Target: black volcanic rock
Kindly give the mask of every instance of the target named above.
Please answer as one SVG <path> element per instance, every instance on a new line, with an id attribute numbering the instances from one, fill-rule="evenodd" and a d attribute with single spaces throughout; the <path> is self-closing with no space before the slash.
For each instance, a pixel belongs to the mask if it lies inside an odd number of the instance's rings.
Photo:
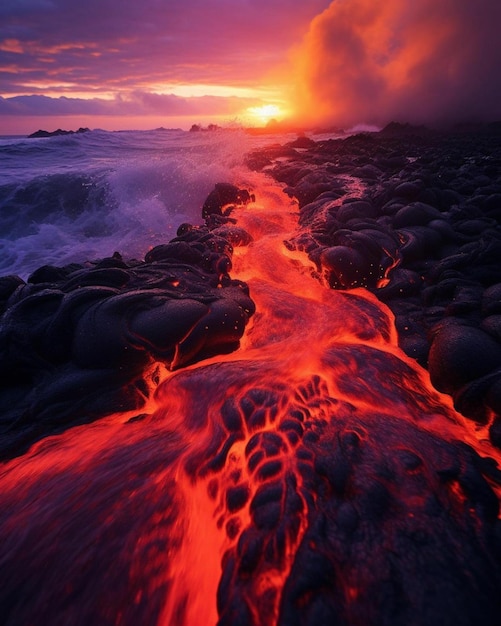
<path id="1" fill-rule="evenodd" d="M 247 204 L 256 198 L 245 189 L 240 189 L 236 186 L 229 183 L 217 183 L 206 199 L 202 209 L 202 218 L 206 220 L 209 216 L 214 215 L 220 216 L 229 214 L 234 206 Z"/>
<path id="2" fill-rule="evenodd" d="M 395 137 L 399 138 L 413 136 L 420 136 L 432 132 L 427 127 L 422 125 L 418 126 L 407 123 L 401 123 L 394 121 L 387 124 L 384 128 L 379 131 L 380 135 L 388 137 Z"/>
<path id="3" fill-rule="evenodd" d="M 28 138 L 41 138 L 57 136 L 86 133 L 86 132 L 90 132 L 90 128 L 84 128 L 80 127 L 77 131 L 68 130 L 70 131 L 59 129 L 53 131 L 39 130 L 29 135 Z"/>
<path id="4" fill-rule="evenodd" d="M 0 278 L 0 403 L 2 407 L 0 457 L 16 455 L 39 438 L 83 421 L 90 421 L 109 413 L 140 408 L 149 392 L 153 364 L 161 361 L 172 370 L 214 354 L 230 352 L 236 348 L 254 308 L 246 285 L 229 277 L 233 244 L 223 237 L 224 231 L 212 235 L 207 227 L 190 227 L 170 242 L 153 248 L 142 261 L 125 261 L 117 252 L 111 257 L 82 265 L 72 265 L 61 268 L 46 265 L 35 271 L 26 282 L 15 276 Z M 238 231 L 238 246 L 251 240 Z"/>
<path id="5" fill-rule="evenodd" d="M 501 139 L 496 125 L 457 129 L 453 132 L 433 130 L 393 122 L 379 132 L 354 135 L 345 139 L 319 141 L 286 160 L 276 161 L 267 168 L 275 179 L 286 184 L 285 192 L 298 201 L 300 212 L 298 233 L 285 245 L 307 253 L 316 266 L 316 275 L 332 288 L 348 289 L 361 286 L 368 288 L 395 313 L 400 346 L 422 365 L 429 368 L 437 387 L 452 394 L 457 409 L 477 421 L 489 421 L 499 413 L 497 386 L 501 386 L 501 372 L 498 351 L 501 347 L 501 326 L 495 314 L 500 313 L 498 286 L 501 282 Z M 493 427 L 492 432 L 498 434 L 499 426 Z"/>
<path id="6" fill-rule="evenodd" d="M 314 147 L 315 141 L 308 137 L 304 135 L 299 135 L 296 140 L 293 141 L 288 144 L 291 148 L 308 149 Z"/>
<path id="7" fill-rule="evenodd" d="M 113 416 L 103 424 L 46 441 L 2 470 L 0 533 L 5 542 L 0 571 L 0 612 L 6 624 L 190 624 L 304 626 L 500 626 L 501 542 L 499 511 L 501 472 L 484 441 L 479 446 L 449 405 L 428 385 L 422 372 L 395 350 L 392 318 L 379 304 L 357 291 L 335 296 L 325 291 L 320 300 L 335 304 L 316 316 L 317 303 L 281 289 L 272 294 L 280 333 L 270 324 L 269 351 L 259 351 L 260 339 L 243 358 L 219 359 L 160 378 L 158 360 L 172 369 L 233 348 L 254 309 L 245 285 L 230 278 L 232 248 L 251 240 L 229 217 L 211 214 L 202 228 L 182 223 L 175 239 L 152 249 L 141 262 L 118 255 L 81 265 L 39 268 L 26 283 L 16 276 L 0 279 L 4 311 L 0 323 L 0 449 L 4 457 L 24 450 L 32 441 L 107 412 L 134 409 L 132 417 Z M 403 349 L 426 362 L 436 386 L 452 394 L 457 408 L 489 430 L 492 443 L 501 448 L 501 381 L 499 233 L 466 190 L 474 185 L 497 186 L 500 152 L 471 151 L 463 144 L 432 142 L 425 147 L 356 137 L 347 143 L 315 145 L 299 163 L 275 166 L 289 182 L 288 193 L 302 192 L 298 233 L 285 245 L 309 253 L 319 278 L 335 288 L 366 287 L 391 306 Z M 141 403 L 155 384 L 154 413 L 145 413 Z M 299 344 L 291 343 L 288 322 L 297 322 Z M 309 322 L 317 336 L 302 331 Z"/>

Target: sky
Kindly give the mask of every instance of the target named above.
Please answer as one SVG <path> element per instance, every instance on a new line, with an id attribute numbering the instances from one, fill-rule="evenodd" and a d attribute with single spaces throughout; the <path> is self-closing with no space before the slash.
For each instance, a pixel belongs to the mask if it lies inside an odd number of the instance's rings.
<path id="1" fill-rule="evenodd" d="M 272 118 L 310 126 L 383 125 L 390 121 L 435 124 L 501 119 L 501 39 L 498 33 L 501 22 L 500 0 L 239 0 L 20 0 L 0 0 L 0 134 L 23 134 L 43 129 L 90 127 L 112 130 L 135 128 L 176 127 L 189 128 L 193 123 L 264 125 Z"/>
<path id="2" fill-rule="evenodd" d="M 132 127 L 153 128 L 174 121 L 182 125 L 211 122 L 260 124 L 270 113 L 278 117 L 287 109 L 285 79 L 290 48 L 300 40 L 312 19 L 330 4 L 327 0 L 111 0 L 0 0 L 0 132 L 27 132 L 42 124 L 51 128 L 71 124 L 112 129 Z M 265 106 L 263 119 L 247 111 Z"/>

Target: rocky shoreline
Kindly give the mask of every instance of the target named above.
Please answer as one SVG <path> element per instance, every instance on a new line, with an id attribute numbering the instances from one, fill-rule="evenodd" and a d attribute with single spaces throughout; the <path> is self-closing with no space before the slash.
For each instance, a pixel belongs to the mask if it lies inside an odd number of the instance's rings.
<path id="1" fill-rule="evenodd" d="M 158 361 L 173 370 L 209 356 L 234 351 L 255 308 L 246 284 L 229 276 L 233 247 L 250 243 L 247 234 L 227 220 L 209 214 L 207 222 L 211 226 L 194 227 L 188 224 L 181 225 L 176 238 L 149 251 L 143 260 L 127 259 L 117 252 L 108 258 L 63 267 L 41 266 L 24 281 L 17 275 L 1 276 L 0 283 L 0 460 L 23 454 L 33 442 L 77 424 L 91 422 L 112 412 L 140 410 L 158 380 Z"/>
<path id="2" fill-rule="evenodd" d="M 379 133 L 365 133 L 338 140 L 314 141 L 303 136 L 288 145 L 274 145 L 247 155 L 249 168 L 268 172 L 299 204 L 299 228 L 286 246 L 306 252 L 316 268 L 315 276 L 331 289 L 367 288 L 394 312 L 401 349 L 428 369 L 435 388 L 452 396 L 457 410 L 477 424 L 488 427 L 492 443 L 501 449 L 501 133 L 498 126 L 447 133 L 393 124 Z M 134 410 L 142 405 L 150 384 L 142 372 L 159 359 L 172 369 L 210 355 L 234 350 L 255 307 L 246 285 L 230 277 L 233 246 L 249 244 L 249 237 L 220 208 L 253 200 L 247 191 L 220 183 L 210 194 L 202 211 L 206 226 L 180 225 L 177 238 L 152 250 L 143 261 L 125 259 L 118 253 L 107 259 L 59 268 L 46 265 L 33 273 L 26 282 L 15 276 L 0 277 L 0 396 L 4 409 L 1 420 L 2 458 L 19 454 L 40 437 L 117 410 Z"/>
<path id="3" fill-rule="evenodd" d="M 254 200 L 250 192 L 227 183 L 217 183 L 201 209 L 205 225 L 181 224 L 173 241 L 152 248 L 143 260 L 126 259 L 119 253 L 90 263 L 40 267 L 25 281 L 15 276 L 0 278 L 0 458 L 6 461 L 2 478 L 2 533 L 7 539 L 0 582 L 0 605 L 8 623 L 184 623 L 312 625 L 322 623 L 435 626 L 497 626 L 500 612 L 499 456 L 482 436 L 477 439 L 412 359 L 428 367 L 437 387 L 449 384 L 456 405 L 476 410 L 468 416 L 487 427 L 496 445 L 496 387 L 499 383 L 499 339 L 492 329 L 499 312 L 499 144 L 493 137 L 395 134 L 391 137 L 363 135 L 335 142 L 301 139 L 248 156 L 269 172 L 299 201 L 299 225 L 286 202 L 231 210 Z M 401 345 L 411 357 L 398 350 L 391 316 L 367 290 L 349 291 L 363 285 L 394 310 Z M 227 358 L 217 356 L 235 350 L 252 315 L 254 320 L 241 351 Z M 313 264 L 284 253 L 281 241 L 290 249 L 306 251 Z M 111 418 L 52 438 L 48 436 L 107 415 Z M 250 286 L 231 277 L 232 260 Z M 238 259 L 235 246 L 250 246 Z M 217 359 L 188 367 L 213 354 Z"/>
<path id="4" fill-rule="evenodd" d="M 249 155 L 248 165 L 257 170 L 266 170 L 277 180 L 287 185 L 286 192 L 298 200 L 300 232 L 286 245 L 306 252 L 317 268 L 318 278 L 333 288 L 346 289 L 366 287 L 391 309 L 395 316 L 400 345 L 407 354 L 429 369 L 432 381 L 438 390 L 452 395 L 456 409 L 482 426 L 488 424 L 492 443 L 501 448 L 501 133 L 498 124 L 446 133 L 392 123 L 379 133 L 365 133 L 343 139 L 314 142 L 304 137 L 286 146 L 277 146 Z"/>

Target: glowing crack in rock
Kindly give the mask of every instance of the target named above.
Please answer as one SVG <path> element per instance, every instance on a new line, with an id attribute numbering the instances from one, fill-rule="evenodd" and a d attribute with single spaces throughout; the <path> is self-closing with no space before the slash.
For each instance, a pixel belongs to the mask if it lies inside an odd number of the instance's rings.
<path id="1" fill-rule="evenodd" d="M 328 290 L 315 279 L 305 254 L 288 250 L 284 243 L 296 226 L 295 210 L 271 187 L 261 189 L 260 202 L 234 211 L 239 225 L 251 234 L 254 242 L 234 252 L 234 275 L 248 283 L 257 309 L 238 350 L 173 372 L 166 372 L 143 414 L 118 414 L 37 443 L 30 452 L 2 467 L 0 533 L 6 541 L 0 555 L 0 602 L 4 624 L 128 624 L 248 626 L 383 625 L 495 624 L 500 608 L 499 522 L 496 490 L 500 477 L 488 443 L 479 440 L 452 407 L 450 399 L 435 392 L 426 372 L 399 350 L 391 313 L 362 288 L 348 292 Z"/>

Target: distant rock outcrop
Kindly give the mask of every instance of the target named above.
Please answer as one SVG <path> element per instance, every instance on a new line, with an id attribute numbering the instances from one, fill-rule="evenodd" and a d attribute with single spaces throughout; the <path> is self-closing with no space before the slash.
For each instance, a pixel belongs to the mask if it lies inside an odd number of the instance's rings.
<path id="1" fill-rule="evenodd" d="M 418 126 L 407 123 L 401 123 L 393 121 L 386 125 L 383 129 L 379 131 L 379 135 L 383 135 L 386 137 L 394 137 L 419 136 L 430 134 L 430 130 L 426 127 L 421 125 Z"/>
<path id="2" fill-rule="evenodd" d="M 80 127 L 77 131 L 69 130 L 70 131 L 59 129 L 53 131 L 39 130 L 29 135 L 28 138 L 42 138 L 55 136 L 76 134 L 90 132 L 89 128 Z"/>
<path id="3" fill-rule="evenodd" d="M 205 128 L 199 124 L 193 124 L 190 129 L 190 132 L 214 131 L 219 130 L 221 130 L 219 126 L 215 124 L 210 124 Z"/>

